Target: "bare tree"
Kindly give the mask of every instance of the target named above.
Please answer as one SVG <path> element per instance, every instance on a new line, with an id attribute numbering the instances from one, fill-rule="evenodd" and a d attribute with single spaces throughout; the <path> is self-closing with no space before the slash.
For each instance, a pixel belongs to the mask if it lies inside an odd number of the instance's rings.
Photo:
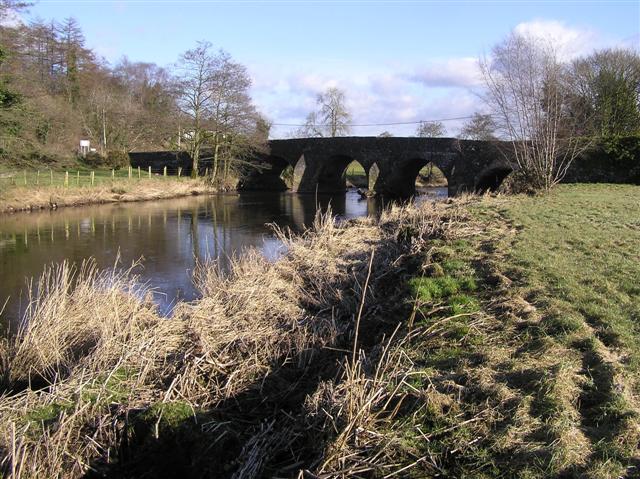
<path id="1" fill-rule="evenodd" d="M 209 84 L 212 106 L 210 119 L 214 152 L 212 177 L 215 179 L 218 173 L 220 159 L 224 161 L 223 178 L 228 178 L 232 163 L 238 161 L 253 145 L 253 134 L 258 125 L 258 114 L 249 94 L 249 90 L 252 83 L 245 66 L 233 61 L 229 54 L 221 50 L 214 59 L 212 72 Z"/>
<path id="2" fill-rule="evenodd" d="M 187 51 L 180 56 L 177 67 L 178 78 L 177 83 L 177 94 L 178 106 L 181 111 L 188 119 L 189 123 L 184 135 L 192 161 L 192 176 L 197 178 L 201 151 L 207 140 L 208 134 L 208 122 L 212 109 L 213 92 L 211 88 L 211 83 L 215 66 L 215 58 L 211 51 L 212 45 L 208 42 L 198 42 L 197 47 Z"/>
<path id="3" fill-rule="evenodd" d="M 466 139 L 488 141 L 495 140 L 496 125 L 491 115 L 476 113 L 475 112 L 471 119 L 463 125 L 460 134 L 460 138 Z"/>
<path id="4" fill-rule="evenodd" d="M 418 127 L 416 131 L 416 136 L 421 137 L 433 138 L 437 137 L 441 137 L 446 134 L 446 130 L 443 123 L 438 121 L 434 122 L 421 122 Z"/>
<path id="5" fill-rule="evenodd" d="M 551 46 L 524 36 L 513 33 L 493 48 L 491 59 L 482 59 L 480 66 L 487 89 L 486 101 L 499 128 L 512 144 L 513 162 L 530 188 L 548 190 L 562 180 L 572 162 L 586 145 L 576 137 L 576 125 L 564 114 L 565 86 L 563 79 L 564 70 Z"/>
<path id="6" fill-rule="evenodd" d="M 305 124 L 294 132 L 292 136 L 295 137 L 323 137 L 323 126 L 318 118 L 318 113 L 314 111 L 308 114 L 305 120 Z"/>
<path id="7" fill-rule="evenodd" d="M 349 123 L 351 120 L 351 116 L 347 109 L 345 94 L 340 88 L 332 87 L 317 96 L 316 102 L 320 110 L 311 112 L 307 116 L 304 125 L 293 133 L 293 136 L 306 137 L 322 137 L 326 136 L 333 137 L 347 135 L 350 131 Z"/>
<path id="8" fill-rule="evenodd" d="M 346 107 L 345 93 L 340 88 L 332 87 L 327 89 L 324 93 L 318 95 L 317 102 L 320 106 L 320 111 L 319 115 L 322 122 L 328 129 L 328 136 L 334 137 L 348 134 L 350 130 L 349 124 L 351 116 Z"/>

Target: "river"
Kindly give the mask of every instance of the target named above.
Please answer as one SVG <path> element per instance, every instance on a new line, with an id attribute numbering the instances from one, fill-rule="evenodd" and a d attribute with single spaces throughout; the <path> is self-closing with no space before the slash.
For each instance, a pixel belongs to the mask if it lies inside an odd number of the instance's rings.
<path id="1" fill-rule="evenodd" d="M 162 314 L 169 314 L 177 301 L 188 301 L 198 298 L 198 293 L 191 280 L 194 266 L 198 260 L 216 259 L 224 269 L 228 267 L 230 258 L 251 247 L 258 248 L 267 258 L 276 259 L 283 250 L 269 225 L 274 224 L 299 232 L 312 224 L 317 209 L 315 196 L 284 193 L 248 193 L 204 196 L 135 203 L 101 205 L 0 216 L 0 309 L 7 300 L 0 321 L 0 326 L 18 323 L 26 305 L 29 279 L 39 277 L 46 265 L 66 261 L 77 264 L 93 256 L 99 268 L 111 268 L 118 257 L 120 266 L 125 267 L 140 259 L 143 265 L 136 270 L 140 280 L 154 290 L 154 298 Z M 378 199 L 362 200 L 355 191 L 349 190 L 341 195 L 319 195 L 316 202 L 324 212 L 329 204 L 334 214 L 344 219 L 378 214 L 384 204 Z M 431 199 L 446 196 L 446 188 L 434 188 L 418 198 Z"/>

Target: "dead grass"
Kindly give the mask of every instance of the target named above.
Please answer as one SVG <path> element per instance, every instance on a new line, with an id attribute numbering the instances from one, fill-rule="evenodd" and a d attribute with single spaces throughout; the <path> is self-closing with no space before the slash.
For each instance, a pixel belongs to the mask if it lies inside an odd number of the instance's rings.
<path id="1" fill-rule="evenodd" d="M 35 209 L 45 209 L 93 204 L 155 200 L 194 195 L 215 193 L 217 189 L 203 180 L 177 179 L 146 179 L 138 181 L 117 180 L 113 184 L 101 183 L 95 186 L 85 186 L 69 188 L 58 186 L 44 186 L 12 187 L 0 192 L 0 214 Z"/>

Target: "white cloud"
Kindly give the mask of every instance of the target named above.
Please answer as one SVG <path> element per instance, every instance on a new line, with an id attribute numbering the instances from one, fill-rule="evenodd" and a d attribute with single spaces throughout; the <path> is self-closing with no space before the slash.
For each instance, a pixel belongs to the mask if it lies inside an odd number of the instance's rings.
<path id="1" fill-rule="evenodd" d="M 469 116 L 486 110 L 477 93 L 482 89 L 482 80 L 476 57 L 432 58 L 417 64 L 379 63 L 374 66 L 352 64 L 333 59 L 315 59 L 304 64 L 290 65 L 255 65 L 250 69 L 254 79 L 253 95 L 259 109 L 276 123 L 301 124 L 309 112 L 315 110 L 317 94 L 334 85 L 345 91 L 349 108 L 355 124 L 412 122 Z M 512 31 L 549 42 L 556 48 L 561 59 L 566 60 L 590 53 L 597 48 L 620 45 L 622 40 L 608 38 L 592 29 L 575 27 L 557 20 L 534 20 L 518 24 Z M 397 136 L 414 134 L 417 125 L 381 125 L 366 127 L 354 127 L 351 133 L 355 135 L 377 135 L 386 129 Z M 465 120 L 445 121 L 448 135 L 456 135 Z M 285 137 L 296 126 L 276 126 L 273 130 L 274 137 Z"/>
<path id="2" fill-rule="evenodd" d="M 569 60 L 579 56 L 589 54 L 595 49 L 602 46 L 606 41 L 595 31 L 587 28 L 583 29 L 568 26 L 563 22 L 555 20 L 532 20 L 534 21 L 524 22 L 519 24 L 514 28 L 514 32 L 521 35 L 545 41 L 555 48 L 560 59 L 565 60 Z"/>
<path id="3" fill-rule="evenodd" d="M 473 57 L 466 57 L 462 58 L 454 58 L 431 62 L 427 65 L 420 68 L 412 77 L 412 79 L 433 87 L 473 87 L 481 84 L 482 80 L 478 64 L 478 59 Z"/>
<path id="4" fill-rule="evenodd" d="M 419 76 L 409 68 L 393 68 L 394 73 L 389 73 L 390 68 L 379 67 L 374 70 L 354 67 L 348 69 L 330 70 L 331 74 L 320 71 L 320 68 L 287 72 L 283 68 L 267 69 L 255 66 L 251 70 L 254 74 L 253 96 L 258 107 L 276 123 L 302 124 L 307 114 L 315 109 L 317 94 L 334 85 L 345 91 L 348 109 L 352 112 L 353 124 L 413 122 L 470 115 L 481 108 L 479 100 L 467 87 L 478 83 L 475 74 L 475 62 L 465 61 L 459 62 L 455 59 L 449 62 L 440 61 L 440 65 L 449 64 L 451 74 L 449 80 L 445 78 L 425 80 L 425 69 Z M 381 125 L 377 126 L 357 126 L 352 129 L 353 135 L 376 135 L 386 130 L 396 135 L 412 135 L 417 125 Z M 284 137 L 297 127 L 275 125 L 272 132 L 274 137 Z M 458 130 L 460 122 L 446 123 L 449 132 L 454 135 Z M 465 70 L 457 77 L 453 76 L 456 64 Z M 468 67 L 473 64 L 473 69 Z"/>

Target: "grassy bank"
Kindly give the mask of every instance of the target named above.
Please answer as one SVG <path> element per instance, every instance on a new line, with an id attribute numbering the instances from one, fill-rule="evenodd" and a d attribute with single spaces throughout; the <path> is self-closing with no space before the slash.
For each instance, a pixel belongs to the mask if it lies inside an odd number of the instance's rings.
<path id="1" fill-rule="evenodd" d="M 120 172 L 113 179 L 110 171 L 102 171 L 94 172 L 93 179 L 90 171 L 85 171 L 80 175 L 72 174 L 65 180 L 65 172 L 57 172 L 50 177 L 48 173 L 39 179 L 34 172 L 30 172 L 26 182 L 21 174 L 16 177 L 14 182 L 3 184 L 0 188 L 0 214 L 11 212 L 38 209 L 54 209 L 59 207 L 103 203 L 141 201 L 211 193 L 215 192 L 216 188 L 201 180 L 194 180 L 172 176 L 164 177 L 155 175 L 150 178 L 144 172 L 139 179 L 136 174 L 130 179 L 127 171 Z"/>
<path id="2" fill-rule="evenodd" d="M 637 349 L 639 220 L 638 187 L 563 186 L 548 197 L 462 198 L 454 202 L 393 209 L 377 220 L 363 219 L 339 225 L 319 218 L 313 231 L 295 237 L 280 232 L 289 252 L 280 262 L 268 263 L 256 251 L 236 261 L 230 275 L 222 277 L 214 264 L 201 265 L 195 276 L 204 299 L 179 306 L 171 319 L 160 318 L 129 272 L 99 273 L 90 264 L 77 273 L 64 264 L 48 272 L 27 314 L 28 324 L 15 338 L 0 344 L 3 395 L 0 399 L 0 452 L 4 474 L 16 477 L 325 477 L 633 477 L 639 439 Z"/>

